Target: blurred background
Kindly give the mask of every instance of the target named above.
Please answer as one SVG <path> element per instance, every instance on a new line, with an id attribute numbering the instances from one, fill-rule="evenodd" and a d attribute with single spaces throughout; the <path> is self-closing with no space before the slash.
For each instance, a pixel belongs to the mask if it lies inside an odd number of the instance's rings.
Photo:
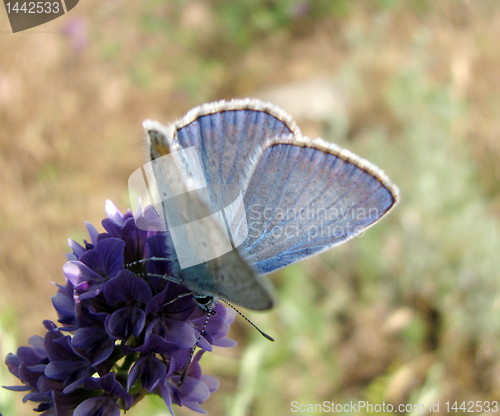
<path id="1" fill-rule="evenodd" d="M 438 414 L 467 414 L 464 410 L 446 412 L 445 402 L 500 400 L 500 60 L 500 4 L 493 0 L 360 0 L 182 0 L 129 2 L 85 0 L 64 16 L 36 28 L 12 34 L 5 11 L 0 9 L 0 352 L 3 358 L 35 334 L 43 335 L 42 319 L 57 320 L 50 298 L 56 291 L 50 281 L 62 283 L 68 237 L 80 242 L 87 237 L 84 220 L 100 228 L 106 198 L 114 201 L 123 212 L 129 206 L 127 179 L 146 159 L 141 121 L 151 117 L 167 124 L 203 102 L 249 96 L 271 101 L 291 114 L 307 136 L 320 136 L 354 152 L 380 166 L 401 189 L 401 202 L 391 214 L 360 238 L 271 276 L 282 302 L 270 313 L 243 312 L 277 341 L 269 343 L 240 318 L 232 325 L 230 337 L 239 342 L 234 349 L 219 349 L 202 357 L 203 370 L 221 380 L 219 390 L 203 405 L 210 415 L 292 415 L 291 403 L 358 402 L 425 405 L 425 413 L 408 410 L 408 415 L 429 414 L 429 403 L 441 402 Z M 0 410 L 4 416 L 32 414 L 31 406 L 21 404 L 21 394 L 0 389 Z M 129 415 L 167 416 L 168 411 L 160 398 L 145 398 Z M 0 385 L 12 385 L 18 382 L 0 365 Z M 195 414 L 184 408 L 175 408 L 177 416 Z"/>

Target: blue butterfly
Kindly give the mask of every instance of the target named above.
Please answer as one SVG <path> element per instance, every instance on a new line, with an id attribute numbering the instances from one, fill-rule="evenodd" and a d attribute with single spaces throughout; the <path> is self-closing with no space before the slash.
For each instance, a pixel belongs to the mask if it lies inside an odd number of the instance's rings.
<path id="1" fill-rule="evenodd" d="M 165 222 L 169 247 L 173 247 L 174 275 L 172 279 L 185 285 L 197 296 L 218 297 L 250 309 L 265 310 L 273 306 L 272 286 L 264 275 L 301 260 L 320 253 L 357 235 L 375 223 L 395 205 L 398 199 L 398 189 L 381 170 L 369 162 L 346 150 L 320 139 L 312 140 L 303 136 L 292 118 L 276 106 L 253 99 L 237 100 L 205 104 L 192 110 L 183 118 L 168 126 L 149 120 L 143 123 L 149 142 L 150 162 L 144 172 L 156 190 L 150 194 Z"/>

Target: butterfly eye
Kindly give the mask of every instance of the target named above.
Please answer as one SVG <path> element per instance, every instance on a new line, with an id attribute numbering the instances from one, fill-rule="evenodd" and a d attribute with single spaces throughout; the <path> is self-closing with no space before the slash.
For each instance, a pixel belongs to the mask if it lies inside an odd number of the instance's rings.
<path id="1" fill-rule="evenodd" d="M 208 312 L 211 313 L 210 311 L 212 310 L 211 306 L 213 305 L 214 301 L 214 297 L 210 296 L 195 296 L 195 300 L 198 305 L 204 312 Z"/>

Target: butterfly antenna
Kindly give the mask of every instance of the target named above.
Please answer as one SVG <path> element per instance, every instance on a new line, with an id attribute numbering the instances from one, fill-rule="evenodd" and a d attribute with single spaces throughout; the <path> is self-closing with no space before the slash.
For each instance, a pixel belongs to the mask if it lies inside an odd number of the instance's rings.
<path id="1" fill-rule="evenodd" d="M 133 266 L 145 263 L 151 261 L 167 261 L 171 260 L 168 258 L 158 257 L 154 256 L 152 257 L 151 257 L 139 260 L 125 264 L 126 268 L 127 267 Z M 154 277 L 158 277 L 163 278 L 170 281 L 174 283 L 181 284 L 182 286 L 183 282 L 181 280 L 171 276 L 169 276 L 166 274 L 150 273 L 146 273 L 145 275 Z"/>
<path id="2" fill-rule="evenodd" d="M 259 333 L 267 339 L 274 342 L 276 340 L 269 335 L 264 332 L 259 328 L 251 321 L 244 315 L 235 307 L 230 303 L 223 299 L 219 298 L 219 299 L 225 303 L 238 313 L 241 317 L 254 327 Z"/>
<path id="3" fill-rule="evenodd" d="M 131 262 L 126 264 L 128 266 L 132 266 L 144 263 L 151 261 L 169 261 L 172 259 L 165 257 L 161 257 L 154 256 L 146 258 Z"/>
<path id="4" fill-rule="evenodd" d="M 187 372 L 189 365 L 190 364 L 196 348 L 198 345 L 200 340 L 204 333 L 208 323 L 209 319 L 212 314 L 213 310 L 213 300 L 207 307 L 207 315 L 202 329 L 196 341 L 191 350 L 190 356 L 189 357 L 184 367 L 179 381 L 178 386 L 182 385 L 187 374 Z"/>
<path id="5" fill-rule="evenodd" d="M 162 307 L 165 307 L 177 301 L 178 300 L 188 296 L 191 296 L 192 294 L 192 292 L 185 292 L 187 293 L 182 293 L 178 295 L 174 298 L 167 302 L 162 305 Z"/>

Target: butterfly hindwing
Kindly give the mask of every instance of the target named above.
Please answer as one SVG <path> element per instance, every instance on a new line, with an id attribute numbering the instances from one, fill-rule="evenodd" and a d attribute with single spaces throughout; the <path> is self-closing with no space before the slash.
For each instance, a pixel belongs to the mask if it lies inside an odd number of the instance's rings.
<path id="1" fill-rule="evenodd" d="M 217 258 L 204 263 L 180 271 L 180 275 L 184 284 L 191 288 L 196 288 L 197 294 L 210 295 L 215 296 L 250 309 L 259 310 L 266 310 L 272 308 L 274 303 L 272 294 L 272 286 L 266 277 L 256 275 L 254 270 L 240 255 L 236 249 Z"/>
<path id="2" fill-rule="evenodd" d="M 264 150 L 255 167 L 244 197 L 249 236 L 239 248 L 242 255 L 254 268 L 258 274 L 265 274 L 323 251 L 355 236 L 381 218 L 396 203 L 397 191 L 383 173 L 371 164 L 346 151 L 321 140 L 312 141 L 306 138 L 291 137 L 286 140 L 277 140 Z"/>

